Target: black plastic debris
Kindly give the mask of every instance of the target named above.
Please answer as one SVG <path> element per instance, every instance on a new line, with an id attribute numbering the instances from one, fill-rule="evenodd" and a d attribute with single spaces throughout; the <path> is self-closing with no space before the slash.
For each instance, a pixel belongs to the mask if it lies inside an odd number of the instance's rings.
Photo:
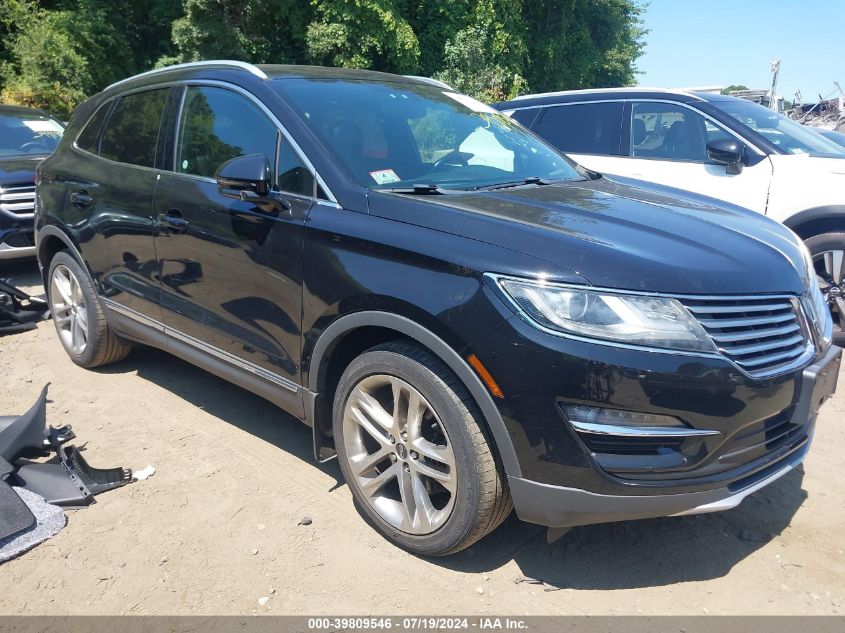
<path id="1" fill-rule="evenodd" d="M 46 424 L 47 385 L 45 386 L 34 406 L 21 416 L 0 416 L 0 472 L 4 472 L 1 464 L 7 464 L 5 478 L 0 477 L 0 487 L 3 491 L 0 501 L 0 516 L 14 510 L 14 502 L 7 492 L 12 492 L 10 486 L 17 486 L 39 495 L 51 504 L 67 507 L 79 507 L 94 503 L 94 495 L 122 486 L 132 481 L 132 470 L 122 468 L 98 469 L 89 465 L 75 446 L 65 444 L 76 437 L 71 426 L 55 428 Z M 46 462 L 32 460 L 48 457 Z"/>
<path id="2" fill-rule="evenodd" d="M 36 519 L 25 503 L 4 480 L 15 470 L 12 465 L 0 457 L 0 542 L 32 528 L 36 524 Z"/>
<path id="3" fill-rule="evenodd" d="M 30 295 L 13 286 L 5 280 L 0 280 L 0 336 L 34 329 L 38 321 L 48 318 L 49 310 L 47 302 L 42 299 Z"/>

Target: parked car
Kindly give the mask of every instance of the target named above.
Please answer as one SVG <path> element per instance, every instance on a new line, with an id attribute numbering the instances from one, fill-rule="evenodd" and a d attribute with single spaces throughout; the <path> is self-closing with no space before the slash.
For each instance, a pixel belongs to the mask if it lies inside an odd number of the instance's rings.
<path id="1" fill-rule="evenodd" d="M 33 212 L 35 167 L 42 159 L 56 148 L 64 129 L 63 125 L 43 111 L 24 107 L 0 105 L 0 260 L 15 259 L 34 256 L 35 252 L 33 229 Z"/>
<path id="2" fill-rule="evenodd" d="M 813 128 L 818 132 L 827 139 L 832 141 L 841 147 L 845 150 L 845 134 L 834 130 L 830 130 L 822 128 Z"/>
<path id="3" fill-rule="evenodd" d="M 631 88 L 575 91 L 524 96 L 494 106 L 518 120 L 581 164 L 596 171 L 633 177 L 710 196 L 757 211 L 785 224 L 803 238 L 811 252 L 826 301 L 834 316 L 837 343 L 845 344 L 845 196 L 845 148 L 786 117 L 745 99 L 706 93 Z"/>
<path id="4" fill-rule="evenodd" d="M 543 525 L 564 526 L 725 509 L 794 468 L 808 451 L 818 408 L 835 388 L 841 351 L 831 346 L 832 326 L 802 242 L 783 226 L 748 210 L 668 193 L 657 186 L 587 172 L 495 110 L 433 82 L 357 70 L 203 62 L 160 69 L 116 84 L 79 106 L 57 151 L 39 166 L 36 221 L 38 255 L 60 342 L 77 365 L 95 367 L 123 359 L 134 343 L 157 346 L 260 395 L 312 426 L 317 460 L 336 458 L 366 519 L 391 541 L 418 554 L 441 555 L 459 551 L 495 529 L 515 506 L 519 518 Z"/>

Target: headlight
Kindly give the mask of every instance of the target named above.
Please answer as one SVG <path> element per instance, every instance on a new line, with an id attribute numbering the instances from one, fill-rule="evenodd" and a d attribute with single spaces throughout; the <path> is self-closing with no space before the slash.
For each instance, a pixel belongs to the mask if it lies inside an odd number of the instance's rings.
<path id="1" fill-rule="evenodd" d="M 821 290 L 811 253 L 802 241 L 800 244 L 807 268 L 807 301 L 805 305 L 809 308 L 810 316 L 814 323 L 822 351 L 826 351 L 832 344 L 833 338 L 833 322 L 828 303 Z"/>
<path id="2" fill-rule="evenodd" d="M 576 287 L 565 287 L 503 278 L 498 280 L 501 287 L 533 325 L 560 333 L 650 347 L 702 352 L 717 352 L 715 345 L 701 326 L 678 301 L 668 298 L 622 294 Z"/>

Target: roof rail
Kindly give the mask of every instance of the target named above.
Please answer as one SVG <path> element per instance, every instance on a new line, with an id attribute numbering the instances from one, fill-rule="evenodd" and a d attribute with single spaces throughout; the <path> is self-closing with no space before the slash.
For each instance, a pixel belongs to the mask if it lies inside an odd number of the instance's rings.
<path id="1" fill-rule="evenodd" d="M 167 71 L 179 69 L 199 68 L 206 67 L 226 67 L 244 70 L 262 79 L 266 79 L 269 77 L 261 69 L 254 65 L 246 62 L 227 60 L 208 60 L 204 61 L 190 62 L 172 65 L 147 71 L 119 81 L 111 84 L 103 90 L 107 90 L 132 80 L 142 77 L 150 76 Z"/>
<path id="2" fill-rule="evenodd" d="M 454 88 L 442 81 L 435 79 L 427 77 L 414 75 L 402 75 L 407 78 L 418 80 L 422 82 L 442 88 L 450 90 L 454 90 Z"/>

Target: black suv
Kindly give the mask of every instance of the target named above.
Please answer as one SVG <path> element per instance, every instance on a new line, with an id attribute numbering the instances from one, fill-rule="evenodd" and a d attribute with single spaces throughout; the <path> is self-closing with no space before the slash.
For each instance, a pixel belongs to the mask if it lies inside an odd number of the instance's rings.
<path id="1" fill-rule="evenodd" d="M 159 70 L 115 84 L 79 107 L 57 152 L 39 167 L 36 221 L 38 255 L 60 340 L 75 363 L 90 368 L 123 359 L 134 342 L 158 346 L 265 397 L 313 427 L 316 459 L 337 457 L 352 492 L 372 524 L 395 543 L 419 554 L 437 555 L 458 551 L 498 527 L 514 505 L 520 518 L 551 527 L 727 509 L 797 465 L 808 450 L 818 407 L 834 390 L 840 356 L 804 247 L 789 230 L 752 212 L 607 178 L 580 168 L 513 121 L 438 82 L 362 71 L 203 61 Z"/>
<path id="2" fill-rule="evenodd" d="M 35 253 L 33 230 L 33 212 L 35 169 L 40 161 L 55 150 L 64 130 L 63 125 L 41 110 L 15 106 L 0 105 L 0 260 L 16 259 L 26 257 L 32 257 Z"/>

